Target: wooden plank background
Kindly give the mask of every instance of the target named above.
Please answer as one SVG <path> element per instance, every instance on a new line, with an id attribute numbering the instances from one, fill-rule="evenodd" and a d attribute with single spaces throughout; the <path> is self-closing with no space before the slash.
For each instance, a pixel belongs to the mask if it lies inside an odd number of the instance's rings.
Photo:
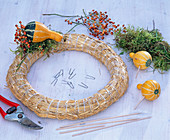
<path id="1" fill-rule="evenodd" d="M 128 58 L 127 54 L 121 56 L 127 66 L 130 79 L 129 82 L 129 87 L 125 95 L 118 101 L 102 112 L 96 115 L 81 121 L 112 116 L 134 112 L 133 108 L 142 97 L 141 92 L 137 90 L 136 85 L 150 79 L 154 79 L 160 83 L 162 89 L 160 98 L 152 102 L 144 100 L 138 108 L 136 112 L 143 112 L 151 114 L 153 119 L 144 121 L 108 129 L 73 138 L 72 138 L 70 134 L 64 135 L 59 135 L 55 129 L 63 125 L 80 121 L 58 120 L 40 118 L 37 116 L 26 107 L 22 105 L 22 103 L 15 99 L 9 89 L 5 88 L 6 82 L 6 76 L 9 66 L 13 61 L 15 56 L 9 49 L 15 50 L 17 46 L 13 44 L 15 29 L 14 25 L 18 23 L 20 20 L 25 24 L 34 20 L 41 22 L 47 25 L 51 24 L 51 29 L 57 30 L 66 33 L 72 26 L 68 25 L 64 22 L 64 18 L 53 16 L 42 16 L 43 13 L 57 13 L 67 15 L 81 15 L 84 8 L 86 12 L 93 10 L 94 9 L 101 11 L 107 11 L 110 17 L 117 23 L 128 25 L 129 24 L 146 28 L 153 29 L 152 20 L 154 20 L 156 24 L 156 28 L 159 28 L 164 38 L 170 43 L 170 30 L 169 26 L 170 20 L 170 0 L 143 0 L 139 1 L 133 0 L 84 0 L 78 1 L 80 0 L 0 0 L 0 50 L 0 94 L 13 101 L 20 103 L 26 115 L 31 119 L 36 122 L 40 121 L 44 129 L 40 131 L 33 131 L 23 127 L 16 123 L 5 121 L 0 116 L 0 139 L 13 140 L 11 139 L 39 140 L 68 139 L 109 140 L 170 140 L 170 134 L 170 75 L 167 71 L 163 76 L 157 72 L 153 73 L 151 68 L 140 72 L 137 79 L 134 78 L 137 70 Z M 42 59 L 38 60 L 32 67 L 30 72 L 28 75 L 28 79 L 31 84 L 39 93 L 52 98 L 65 99 L 78 99 L 90 96 L 98 90 L 104 87 L 109 80 L 109 73 L 105 67 L 91 56 L 84 53 L 71 51 L 73 52 L 64 52 L 59 54 L 55 54 L 45 61 Z M 76 76 L 72 80 L 74 85 L 74 89 L 62 83 L 62 80 L 67 80 L 69 69 L 75 69 Z M 54 75 L 58 73 L 62 68 L 64 71 L 64 76 L 59 79 L 55 86 L 51 84 Z M 87 28 L 79 26 L 81 27 L 76 28 L 75 33 L 79 33 L 88 34 Z M 88 80 L 84 77 L 88 74 L 95 77 L 95 80 Z M 106 37 L 105 42 L 113 43 L 113 37 Z M 88 87 L 87 89 L 79 86 L 81 82 L 86 83 Z M 7 110 L 8 107 L 0 102 L 0 106 Z M 119 54 L 121 52 L 114 47 L 112 48 Z"/>

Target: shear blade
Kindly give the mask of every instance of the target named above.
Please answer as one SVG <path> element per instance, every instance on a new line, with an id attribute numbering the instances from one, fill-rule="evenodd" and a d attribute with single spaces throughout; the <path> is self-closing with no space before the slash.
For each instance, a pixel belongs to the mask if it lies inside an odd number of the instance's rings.
<path id="1" fill-rule="evenodd" d="M 26 117 L 25 117 L 20 120 L 19 121 L 20 124 L 24 126 L 28 127 L 32 129 L 38 130 L 44 128 L 36 124 Z"/>

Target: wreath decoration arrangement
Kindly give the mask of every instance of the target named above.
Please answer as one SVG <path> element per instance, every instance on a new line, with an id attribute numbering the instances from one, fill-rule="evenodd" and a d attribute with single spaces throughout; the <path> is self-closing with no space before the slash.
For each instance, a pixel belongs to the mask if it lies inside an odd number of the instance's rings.
<path id="1" fill-rule="evenodd" d="M 62 36 L 60 33 L 50 30 L 44 25 L 35 21 L 28 23 L 26 27 L 25 27 L 20 20 L 20 26 L 16 25 L 15 42 L 19 45 L 14 52 L 16 55 L 14 62 L 10 65 L 6 79 L 8 86 L 16 98 L 31 110 L 35 112 L 38 116 L 43 117 L 62 119 L 68 119 L 72 120 L 81 119 L 94 115 L 110 106 L 113 103 L 123 96 L 128 87 L 129 78 L 126 66 L 121 57 L 114 52 L 112 48 L 102 41 L 107 35 L 115 35 L 115 42 L 117 47 L 123 48 L 123 52 L 119 55 L 131 51 L 130 56 L 133 60 L 135 65 L 138 69 L 145 69 L 149 67 L 153 57 L 154 69 L 159 69 L 162 71 L 160 72 L 169 70 L 169 61 L 170 57 L 169 48 L 169 44 L 163 40 L 163 38 L 157 29 L 150 31 L 140 28 L 136 30 L 132 27 L 127 28 L 123 25 L 116 24 L 108 17 L 107 12 L 102 13 L 93 10 L 87 15 L 83 9 L 84 16 L 65 16 L 57 14 L 43 14 L 44 16 L 49 15 L 55 15 L 70 18 L 64 20 L 70 25 L 75 24 L 68 32 Z M 46 54 L 48 58 L 50 53 L 59 53 L 63 51 L 72 51 L 72 50 L 85 52 L 96 58 L 106 66 L 110 73 L 111 79 L 105 87 L 90 97 L 78 100 L 64 100 L 52 99 L 39 94 L 30 84 L 27 79 L 27 75 L 33 63 Z M 160 93 L 160 86 L 156 81 L 150 80 L 152 85 L 148 87 L 141 84 L 139 89 L 145 88 L 148 91 L 143 91 L 145 96 L 147 95 L 154 97 L 154 99 L 158 98 Z M 99 39 L 95 39 L 89 36 L 81 34 L 70 34 L 69 32 L 73 30 L 77 25 L 82 25 L 88 28 L 89 34 Z M 153 89 L 152 86 L 154 86 L 154 91 L 151 93 Z M 144 64 L 144 68 L 140 67 Z M 75 21 L 72 20 L 76 17 Z"/>

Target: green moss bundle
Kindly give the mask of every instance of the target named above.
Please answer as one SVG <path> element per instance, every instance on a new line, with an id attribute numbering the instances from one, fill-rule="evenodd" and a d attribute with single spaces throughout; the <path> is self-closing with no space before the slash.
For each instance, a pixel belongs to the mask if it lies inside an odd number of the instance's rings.
<path id="1" fill-rule="evenodd" d="M 124 49 L 123 50 L 122 54 L 125 52 L 129 52 L 127 53 L 133 52 L 135 53 L 139 51 L 146 51 L 150 53 L 152 55 L 153 61 L 154 70 L 156 69 L 161 70 L 161 74 L 164 71 L 168 71 L 170 68 L 170 45 L 165 41 L 164 41 L 162 36 L 158 29 L 154 29 L 150 31 L 139 27 L 136 29 L 135 30 L 134 26 L 130 26 L 126 29 L 126 33 L 121 32 L 115 33 L 115 35 L 116 47 Z"/>

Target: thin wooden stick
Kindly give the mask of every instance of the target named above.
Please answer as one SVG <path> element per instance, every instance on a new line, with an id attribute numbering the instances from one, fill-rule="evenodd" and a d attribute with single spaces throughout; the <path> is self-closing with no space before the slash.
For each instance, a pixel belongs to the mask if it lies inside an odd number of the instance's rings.
<path id="1" fill-rule="evenodd" d="M 90 120 L 82 122 L 80 122 L 68 125 L 63 126 L 58 128 L 57 130 L 60 130 L 60 128 L 65 128 L 70 127 L 76 125 L 80 125 L 86 123 L 99 121 L 104 120 L 112 119 L 121 117 L 125 117 L 135 115 L 142 114 L 140 113 L 133 113 L 131 114 L 123 115 L 111 117 L 98 119 L 94 120 Z"/>
<path id="2" fill-rule="evenodd" d="M 132 119 L 120 120 L 108 122 L 104 122 L 92 124 L 84 125 L 83 126 L 97 125 L 104 124 L 108 124 L 112 123 L 123 122 L 134 121 L 140 118 L 134 118 L 136 119 Z M 90 129 L 92 128 L 90 127 L 86 128 L 79 129 L 73 130 L 72 130 L 61 132 L 59 132 L 63 134 L 64 133 L 68 133 L 76 131 L 80 131 Z M 77 126 L 74 126 L 75 129 Z M 79 126 L 77 127 L 82 127 L 80 126 Z M 73 127 L 72 126 L 72 128 L 73 128 Z"/>
<path id="3" fill-rule="evenodd" d="M 142 120 L 149 119 L 152 117 L 145 117 L 147 118 L 137 119 L 133 121 L 130 121 L 122 123 L 112 125 L 100 128 L 88 131 L 80 133 L 79 133 L 72 135 L 72 137 L 81 135 L 92 132 L 105 129 L 108 128 L 117 126 L 130 123 Z"/>
<path id="4" fill-rule="evenodd" d="M 80 129 L 72 130 L 61 132 L 58 133 L 62 134 L 69 133 L 79 131 L 90 129 L 101 127 L 104 127 L 106 125 L 98 125 L 100 126 L 89 127 Z"/>
<path id="5" fill-rule="evenodd" d="M 136 78 L 137 78 L 140 68 L 140 67 L 139 65 L 138 70 L 136 74 Z"/>
<path id="6" fill-rule="evenodd" d="M 135 107 L 134 110 L 136 110 L 136 109 L 140 103 L 144 100 L 144 96 L 138 103 Z"/>

